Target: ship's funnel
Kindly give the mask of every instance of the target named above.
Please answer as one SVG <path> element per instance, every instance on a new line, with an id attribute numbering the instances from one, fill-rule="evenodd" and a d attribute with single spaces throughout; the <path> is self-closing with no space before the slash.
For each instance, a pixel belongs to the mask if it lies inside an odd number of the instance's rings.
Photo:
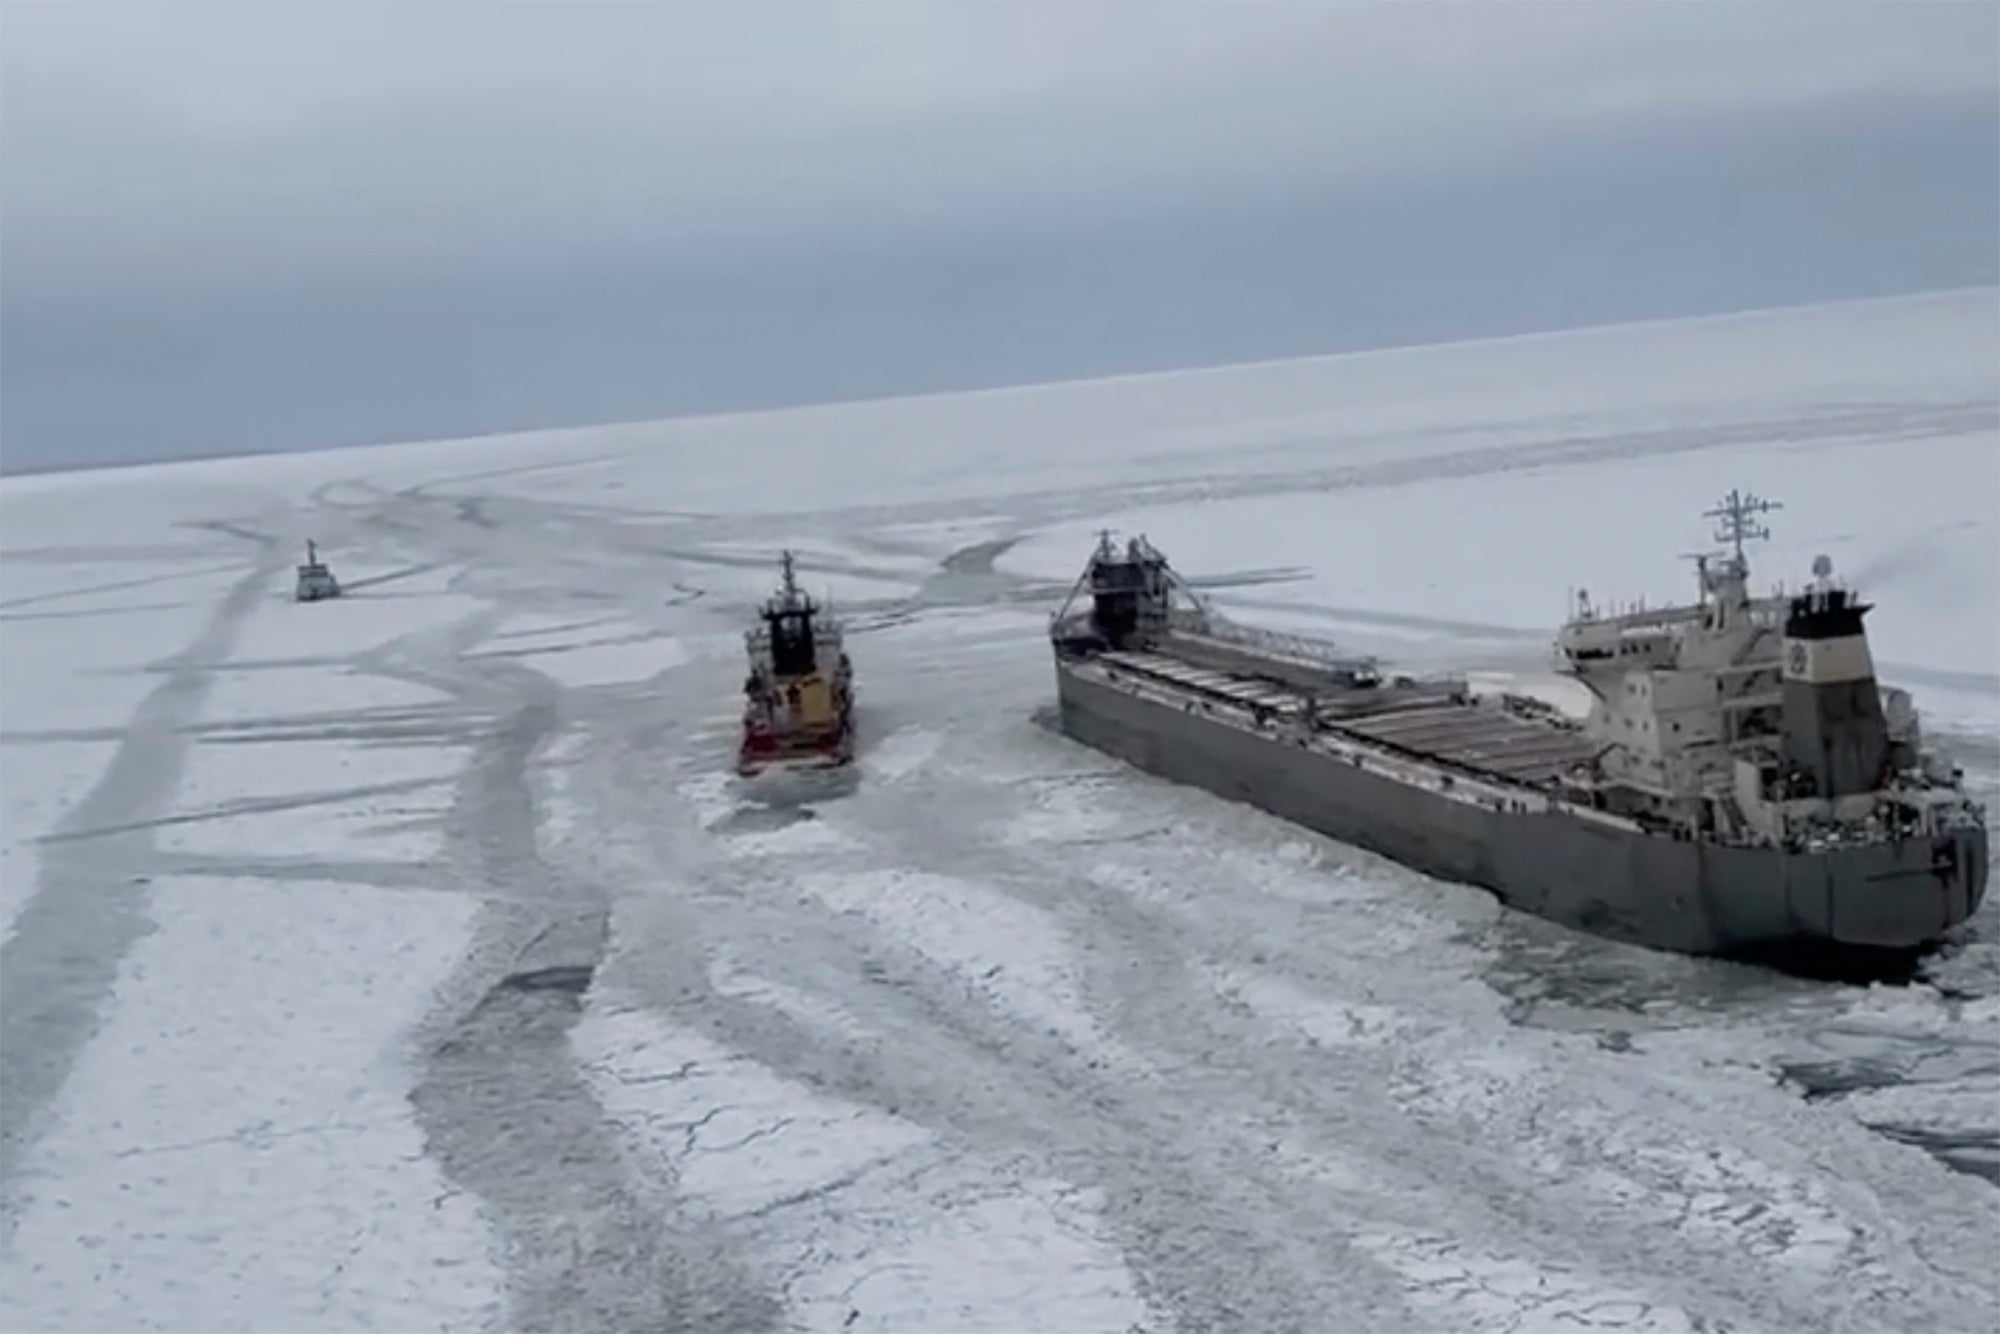
<path id="1" fill-rule="evenodd" d="M 1829 584 L 1830 571 L 1815 570 L 1821 582 L 1814 589 L 1791 599 L 1785 626 L 1783 708 L 1786 758 L 1811 777 L 1815 792 L 1822 797 L 1837 797 L 1876 790 L 1890 758 L 1887 729 L 1863 619 L 1870 608 L 1848 590 Z"/>

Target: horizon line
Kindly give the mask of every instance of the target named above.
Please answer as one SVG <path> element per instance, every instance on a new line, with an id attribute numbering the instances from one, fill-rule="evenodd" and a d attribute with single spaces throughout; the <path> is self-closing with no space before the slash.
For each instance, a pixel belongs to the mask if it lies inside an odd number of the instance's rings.
<path id="1" fill-rule="evenodd" d="M 1891 304 L 1987 292 L 2000 298 L 2000 282 L 1915 290 L 1896 294 L 1742 308 L 1696 315 L 1664 316 L 1415 343 L 1401 343 L 1340 351 L 1000 384 L 973 388 L 820 400 L 782 406 L 603 420 L 479 433 L 291 448 L 232 450 L 159 459 L 10 470 L 0 455 L 0 487 L 10 479 L 58 477 L 275 457 L 311 456 L 329 453 L 469 444 L 481 441 L 528 441 L 580 432 L 729 421 L 742 418 L 833 412 L 894 404 L 1018 395 L 1059 389 L 1217 375 L 1248 370 L 1402 356 L 1433 350 L 1556 340 L 1595 333 L 1673 325 L 1715 324 L 1804 311 Z"/>

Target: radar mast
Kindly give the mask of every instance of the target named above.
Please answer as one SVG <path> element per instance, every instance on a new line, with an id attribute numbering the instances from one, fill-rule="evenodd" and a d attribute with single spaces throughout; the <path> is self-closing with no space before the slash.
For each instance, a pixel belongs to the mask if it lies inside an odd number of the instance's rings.
<path id="1" fill-rule="evenodd" d="M 1735 564 L 1739 571 L 1747 572 L 1747 563 L 1744 551 L 1745 542 L 1751 540 L 1769 541 L 1771 533 L 1768 527 L 1756 522 L 1756 516 L 1783 508 L 1781 503 L 1764 499 L 1752 493 L 1733 489 L 1715 508 L 1705 512 L 1703 516 L 1717 520 L 1715 540 L 1731 545 Z"/>

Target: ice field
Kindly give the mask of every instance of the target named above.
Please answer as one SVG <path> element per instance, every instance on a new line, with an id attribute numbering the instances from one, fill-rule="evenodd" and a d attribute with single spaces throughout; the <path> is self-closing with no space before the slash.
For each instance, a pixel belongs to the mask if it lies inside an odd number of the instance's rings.
<path id="1" fill-rule="evenodd" d="M 1374 354 L 712 419 L 0 481 L 0 916 L 0 1327 L 25 1330 L 676 1329 L 910 1330 L 1973 1331 L 2000 1325 L 2000 898 L 1908 982 L 1838 983 L 1609 945 L 1237 807 L 1138 775 L 1051 732 L 1047 620 L 1104 528 L 1146 533 L 1229 614 L 1413 664 L 1533 678 L 1575 588 L 1602 600 L 1685 600 L 1714 499 L 1738 486 L 1781 500 L 1753 581 L 1799 583 L 1822 551 L 1871 598 L 1875 654 L 1989 803 L 2000 799 L 2000 292 L 1977 291 Z M 730 773 L 746 620 L 786 545 L 849 628 L 863 730 L 853 775 L 821 785 L 746 786 Z M 336 602 L 292 603 L 292 569 L 310 536 L 348 589 Z"/>

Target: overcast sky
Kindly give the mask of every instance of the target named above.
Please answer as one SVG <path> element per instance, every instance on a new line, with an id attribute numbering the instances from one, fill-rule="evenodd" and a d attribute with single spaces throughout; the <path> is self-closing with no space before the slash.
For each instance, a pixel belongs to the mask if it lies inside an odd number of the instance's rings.
<path id="1" fill-rule="evenodd" d="M 8 470 L 131 458 L 425 437 L 1185 365 L 2000 281 L 2000 5 L 1732 0 L 1728 3 L 1028 3 L 338 3 L 176 3 L 14 3 L 0 17 L 0 444 Z"/>

